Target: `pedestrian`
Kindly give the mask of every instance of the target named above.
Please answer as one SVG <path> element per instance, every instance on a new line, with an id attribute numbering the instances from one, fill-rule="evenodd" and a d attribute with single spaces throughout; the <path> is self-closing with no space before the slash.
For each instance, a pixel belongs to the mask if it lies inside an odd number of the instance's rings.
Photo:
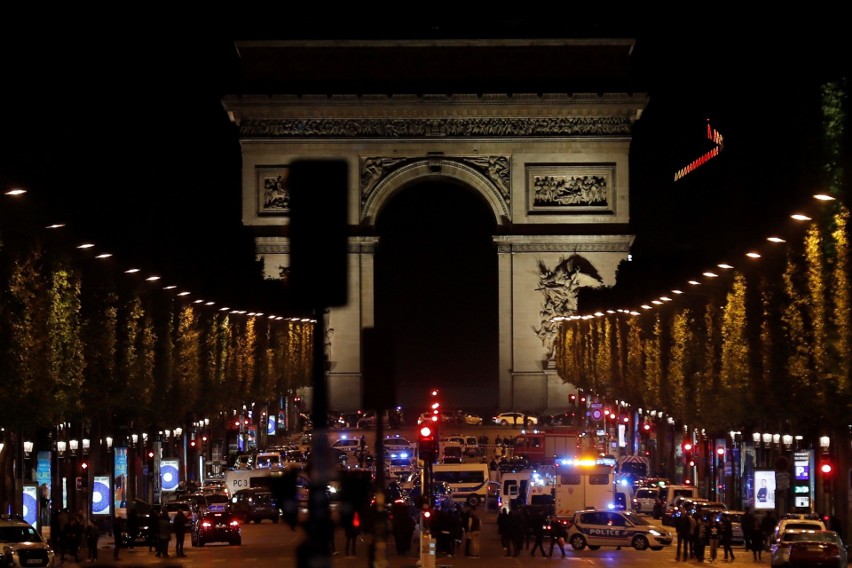
<path id="1" fill-rule="evenodd" d="M 75 515 L 70 515 L 70 520 L 65 526 L 62 536 L 63 546 L 63 560 L 66 552 L 73 557 L 74 561 L 80 563 L 79 552 L 83 532 L 79 517 Z"/>
<path id="2" fill-rule="evenodd" d="M 119 560 L 120 550 L 122 543 L 122 534 L 124 531 L 125 523 L 123 518 L 116 514 L 113 519 L 112 529 L 113 537 L 113 556 L 114 560 Z"/>
<path id="3" fill-rule="evenodd" d="M 724 553 L 724 562 L 733 562 L 735 558 L 734 552 L 732 547 L 733 535 L 733 524 L 731 519 L 728 515 L 724 515 L 722 519 L 721 528 L 721 541 Z"/>
<path id="4" fill-rule="evenodd" d="M 149 553 L 153 550 L 159 551 L 159 516 L 156 510 L 152 509 L 148 514 L 147 535 L 146 535 L 149 547 Z"/>
<path id="5" fill-rule="evenodd" d="M 512 556 L 511 545 L 511 520 L 507 508 L 502 508 L 498 515 L 496 523 L 501 544 L 502 547 L 506 556 Z"/>
<path id="6" fill-rule="evenodd" d="M 530 555 L 535 556 L 536 550 L 540 550 L 543 557 L 547 557 L 547 554 L 543 547 L 544 538 L 549 537 L 549 530 L 547 527 L 545 518 L 541 514 L 536 514 L 531 517 L 531 524 L 534 541 Z"/>
<path id="7" fill-rule="evenodd" d="M 358 512 L 356 511 L 353 513 L 344 513 L 342 518 L 345 537 L 345 556 L 356 557 L 356 542 L 360 532 L 360 520 Z"/>
<path id="8" fill-rule="evenodd" d="M 169 542 L 171 538 L 171 521 L 168 513 L 164 508 L 160 514 L 156 525 L 157 529 L 158 540 L 157 557 L 168 558 L 169 556 Z"/>
<path id="9" fill-rule="evenodd" d="M 469 557 L 478 558 L 480 554 L 480 542 L 481 520 L 476 510 L 473 506 L 468 513 L 466 534 L 467 540 L 469 543 Z"/>
<path id="10" fill-rule="evenodd" d="M 768 550 L 769 542 L 778 522 L 773 511 L 770 509 L 761 521 L 761 526 L 762 536 L 761 545 L 763 549 Z"/>
<path id="11" fill-rule="evenodd" d="M 655 519 L 660 519 L 663 513 L 664 501 L 661 497 L 656 497 L 652 510 L 652 517 Z"/>
<path id="12" fill-rule="evenodd" d="M 85 527 L 84 532 L 87 550 L 87 557 L 90 562 L 94 562 L 98 560 L 98 541 L 100 534 L 98 527 L 91 518 Z"/>
<path id="13" fill-rule="evenodd" d="M 549 556 L 553 557 L 554 546 L 558 546 L 561 552 L 563 558 L 565 558 L 565 539 L 567 536 L 567 531 L 564 525 L 559 520 L 554 517 L 549 517 L 550 529 L 550 543 Z"/>
<path id="14" fill-rule="evenodd" d="M 688 561 L 690 548 L 689 542 L 692 537 L 691 532 L 692 524 L 690 516 L 685 509 L 681 509 L 680 514 L 677 518 L 675 525 L 677 541 L 676 557 L 676 561 Z"/>
<path id="15" fill-rule="evenodd" d="M 751 540 L 751 544 L 753 555 L 753 561 L 760 561 L 762 555 L 764 538 L 760 520 L 755 516 L 752 521 L 752 524 L 750 528 Z"/>
<path id="16" fill-rule="evenodd" d="M 175 555 L 178 557 L 185 557 L 184 546 L 185 539 L 188 523 L 189 522 L 183 511 L 178 511 L 173 520 L 172 523 L 175 536 Z"/>
<path id="17" fill-rule="evenodd" d="M 719 544 L 720 544 L 722 528 L 719 522 L 712 514 L 707 520 L 707 536 L 710 550 L 709 557 L 710 563 L 716 563 Z"/>
<path id="18" fill-rule="evenodd" d="M 134 550 L 134 546 L 139 530 L 139 519 L 138 514 L 135 508 L 129 509 L 127 518 L 125 524 L 126 528 L 126 532 L 129 536 L 127 544 L 130 550 Z"/>
<path id="19" fill-rule="evenodd" d="M 694 517 L 696 523 L 693 538 L 693 543 L 694 555 L 697 562 L 703 563 L 705 559 L 705 549 L 708 541 L 707 526 L 706 522 L 695 512 Z"/>
<path id="20" fill-rule="evenodd" d="M 524 515 L 522 515 L 519 509 L 513 509 L 510 515 L 511 522 L 510 527 L 511 538 L 513 546 L 513 556 L 518 556 L 524 548 L 524 541 L 526 533 L 526 519 Z"/>
<path id="21" fill-rule="evenodd" d="M 410 513 L 408 505 L 401 503 L 395 503 L 392 507 L 392 530 L 396 548 L 397 554 L 401 556 L 407 555 L 410 551 L 415 525 L 414 519 Z"/>
<path id="22" fill-rule="evenodd" d="M 755 519 L 754 514 L 750 507 L 746 506 L 744 512 L 741 523 L 744 541 L 745 550 L 748 551 L 752 549 L 751 543 L 752 535 L 752 529 Z"/>

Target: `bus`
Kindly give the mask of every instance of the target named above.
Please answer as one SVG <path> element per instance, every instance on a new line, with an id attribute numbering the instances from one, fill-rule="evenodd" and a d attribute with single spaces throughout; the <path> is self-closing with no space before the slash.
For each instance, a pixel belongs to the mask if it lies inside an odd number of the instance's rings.
<path id="1" fill-rule="evenodd" d="M 449 485 L 454 502 L 475 506 L 486 503 L 489 485 L 489 473 L 488 464 L 482 463 L 437 463 L 432 466 L 432 476 L 434 482 L 445 482 Z M 424 467 L 424 476 L 426 471 Z"/>

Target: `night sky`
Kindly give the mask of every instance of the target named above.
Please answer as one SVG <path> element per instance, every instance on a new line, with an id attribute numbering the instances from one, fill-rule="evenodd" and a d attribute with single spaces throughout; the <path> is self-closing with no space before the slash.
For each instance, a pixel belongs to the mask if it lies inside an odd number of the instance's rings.
<path id="1" fill-rule="evenodd" d="M 121 260 L 169 275 L 191 290 L 249 310 L 278 311 L 285 305 L 257 282 L 252 237 L 240 222 L 240 151 L 237 135 L 220 104 L 221 96 L 233 90 L 238 76 L 232 40 L 173 33 L 132 32 L 122 28 L 63 28 L 34 33 L 27 26 L 0 39 L 2 126 L 0 130 L 0 188 L 25 184 L 32 207 L 52 221 L 65 221 L 74 237 L 104 242 Z M 635 302 L 660 293 L 760 241 L 813 193 L 820 164 L 819 85 L 848 73 L 849 35 L 838 30 L 842 18 L 798 18 L 773 22 L 689 22 L 667 27 L 584 26 L 583 35 L 635 36 L 636 89 L 650 93 L 651 102 L 635 129 L 631 157 L 631 232 L 636 235 L 633 271 L 643 274 Z M 480 202 L 452 188 L 435 186 L 434 191 L 446 193 L 467 223 L 446 223 L 461 248 L 438 242 L 431 250 L 419 239 L 421 211 L 438 204 L 416 190 L 398 195 L 378 219 L 379 234 L 396 236 L 392 245 L 377 253 L 377 318 L 395 327 L 417 327 L 425 335 L 399 346 L 416 383 L 469 381 L 469 385 L 487 385 L 496 371 L 496 314 L 488 306 L 496 305 L 496 260 L 490 257 L 489 221 Z M 314 18 L 300 25 L 291 19 L 274 38 L 381 36 L 442 37 L 479 37 L 500 32 L 506 37 L 573 37 L 579 30 L 533 19 L 497 23 L 480 19 L 479 26 L 424 22 L 405 29 L 374 19 L 368 24 L 345 27 Z M 673 183 L 672 174 L 706 149 L 704 134 L 707 120 L 726 137 L 723 154 L 680 182 Z M 496 392 L 458 392 L 460 398 L 496 405 Z M 274 36 L 256 28 L 233 36 L 252 39 Z M 446 367 L 464 345 L 466 365 Z M 446 257 L 442 264 L 429 257 L 437 249 Z M 4 219 L 15 215 L 4 202 Z"/>

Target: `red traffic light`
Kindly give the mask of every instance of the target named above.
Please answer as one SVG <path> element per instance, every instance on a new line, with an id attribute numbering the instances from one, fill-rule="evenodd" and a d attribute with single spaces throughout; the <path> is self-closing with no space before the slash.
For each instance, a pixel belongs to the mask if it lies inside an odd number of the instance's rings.
<path id="1" fill-rule="evenodd" d="M 420 428 L 420 429 L 419 433 L 421 437 L 422 438 L 430 439 L 433 435 L 433 432 L 430 426 L 426 425 L 425 425 Z"/>
<path id="2" fill-rule="evenodd" d="M 84 461 L 80 464 L 80 465 L 83 470 L 86 470 L 88 467 L 88 462 Z"/>
<path id="3" fill-rule="evenodd" d="M 726 451 L 726 448 L 719 446 L 716 451 L 717 455 L 721 457 L 725 455 Z"/>
<path id="4" fill-rule="evenodd" d="M 688 441 L 684 441 L 682 445 L 682 448 L 684 452 L 690 452 L 693 448 L 693 447 L 692 443 Z"/>
<path id="5" fill-rule="evenodd" d="M 645 432 L 649 432 L 651 429 L 651 424 L 648 422 L 644 422 L 643 425 L 643 429 Z"/>
<path id="6" fill-rule="evenodd" d="M 833 469 L 832 464 L 828 462 L 823 462 L 820 466 L 820 470 L 823 474 L 827 475 L 831 473 Z"/>

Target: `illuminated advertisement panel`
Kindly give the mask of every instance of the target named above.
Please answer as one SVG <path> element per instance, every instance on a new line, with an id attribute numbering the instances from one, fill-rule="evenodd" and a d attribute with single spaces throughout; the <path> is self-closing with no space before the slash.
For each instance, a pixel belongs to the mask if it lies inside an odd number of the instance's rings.
<path id="1" fill-rule="evenodd" d="M 22 493 L 23 501 L 23 519 L 32 526 L 36 528 L 38 519 L 38 489 L 36 485 L 27 484 L 29 485 L 24 485 Z"/>
<path id="2" fill-rule="evenodd" d="M 102 515 L 106 516 L 111 514 L 110 505 L 111 496 L 110 485 L 110 476 L 94 476 L 91 501 L 92 515 Z"/>
<path id="3" fill-rule="evenodd" d="M 160 462 L 160 469 L 161 487 L 163 492 L 173 492 L 177 490 L 180 480 L 179 469 L 180 461 L 177 459 L 162 459 Z"/>
<path id="4" fill-rule="evenodd" d="M 774 470 L 755 470 L 755 481 L 753 501 L 754 501 L 754 508 L 760 510 L 775 509 L 775 493 L 776 487 L 775 474 Z"/>
<path id="5" fill-rule="evenodd" d="M 114 447 L 114 491 L 113 495 L 114 503 L 114 510 L 123 517 L 127 507 L 127 498 L 126 494 L 128 475 L 128 455 L 126 447 Z M 109 511 L 107 507 L 107 515 Z"/>

